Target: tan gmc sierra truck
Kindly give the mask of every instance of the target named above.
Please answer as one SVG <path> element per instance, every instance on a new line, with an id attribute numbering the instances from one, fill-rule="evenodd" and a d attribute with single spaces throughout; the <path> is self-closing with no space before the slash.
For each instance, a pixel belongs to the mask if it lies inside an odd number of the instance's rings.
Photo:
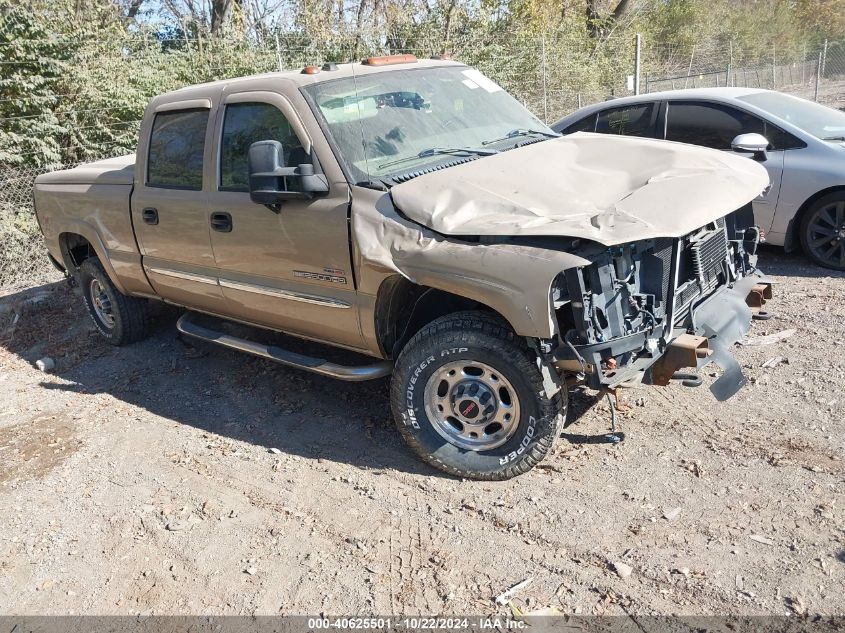
<path id="1" fill-rule="evenodd" d="M 392 377 L 391 404 L 401 435 L 420 458 L 454 476 L 501 480 L 527 471 L 549 452 L 565 418 L 568 390 L 577 384 L 607 392 L 637 383 L 666 385 L 681 368 L 716 362 L 724 372 L 710 387 L 718 399 L 728 398 L 745 382 L 729 348 L 748 331 L 753 315 L 771 295 L 771 288 L 755 267 L 759 238 L 749 203 L 769 185 L 764 168 L 742 156 L 668 142 L 579 133 L 562 139 L 481 72 L 450 60 L 389 56 L 195 85 L 153 99 L 145 111 L 136 154 L 39 176 L 34 193 L 37 215 L 53 263 L 80 286 L 88 312 L 102 335 L 115 346 L 141 340 L 147 332 L 147 300 L 160 300 L 186 308 L 176 327 L 185 334 L 346 381 Z M 226 320 L 283 332 L 371 357 L 357 366 L 341 365 L 229 333 Z"/>

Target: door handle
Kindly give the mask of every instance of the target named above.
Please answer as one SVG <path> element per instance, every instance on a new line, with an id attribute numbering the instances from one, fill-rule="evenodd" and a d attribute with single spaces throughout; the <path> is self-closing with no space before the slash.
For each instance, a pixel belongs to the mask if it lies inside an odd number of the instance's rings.
<path id="1" fill-rule="evenodd" d="M 231 214 L 224 212 L 213 212 L 210 217 L 210 223 L 213 230 L 220 232 L 232 232 L 232 221 Z"/>
<path id="2" fill-rule="evenodd" d="M 157 225 L 159 222 L 159 218 L 157 209 L 153 208 L 144 208 L 142 212 L 142 217 L 144 222 L 151 225 Z"/>

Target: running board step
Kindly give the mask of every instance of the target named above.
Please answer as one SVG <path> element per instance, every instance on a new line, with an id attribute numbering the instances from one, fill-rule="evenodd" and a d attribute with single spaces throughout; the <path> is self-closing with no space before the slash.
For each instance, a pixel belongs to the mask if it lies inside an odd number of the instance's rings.
<path id="1" fill-rule="evenodd" d="M 357 382 L 381 378 L 392 374 L 393 364 L 389 361 L 381 361 L 370 365 L 354 366 L 339 365 L 319 358 L 311 357 L 270 345 L 266 345 L 220 332 L 196 323 L 192 318 L 198 315 L 187 311 L 177 322 L 177 328 L 182 334 L 226 347 L 258 356 L 289 366 L 346 381 Z"/>

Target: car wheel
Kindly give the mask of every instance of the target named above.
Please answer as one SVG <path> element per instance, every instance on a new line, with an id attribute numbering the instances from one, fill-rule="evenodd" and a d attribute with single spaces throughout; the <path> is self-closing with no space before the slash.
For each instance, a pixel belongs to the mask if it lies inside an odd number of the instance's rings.
<path id="1" fill-rule="evenodd" d="M 814 203 L 803 216 L 800 228 L 800 238 L 804 252 L 816 263 L 822 266 L 836 270 L 845 270 L 845 192 L 836 192 L 823 197 Z"/>
<path id="2" fill-rule="evenodd" d="M 124 295 L 116 288 L 97 259 L 89 258 L 83 262 L 79 269 L 78 280 L 86 307 L 99 333 L 110 343 L 117 346 L 139 341 L 146 336 L 148 328 L 147 306 L 144 300 Z"/>
<path id="3" fill-rule="evenodd" d="M 554 396 L 547 395 L 535 355 L 501 318 L 482 312 L 463 312 L 442 317 L 427 325 L 410 340 L 398 358 L 391 386 L 391 404 L 398 429 L 409 447 L 427 463 L 454 476 L 484 480 L 505 480 L 528 471 L 550 452 L 564 418 L 567 398 L 565 384 Z"/>

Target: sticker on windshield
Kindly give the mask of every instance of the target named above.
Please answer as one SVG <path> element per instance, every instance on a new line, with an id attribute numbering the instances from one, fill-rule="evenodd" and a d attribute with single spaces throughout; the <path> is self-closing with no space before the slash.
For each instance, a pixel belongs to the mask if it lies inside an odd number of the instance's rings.
<path id="1" fill-rule="evenodd" d="M 470 79 L 466 79 L 462 81 L 464 85 L 473 90 L 479 88 L 479 85 Z"/>
<path id="2" fill-rule="evenodd" d="M 461 73 L 471 81 L 490 93 L 491 93 L 503 90 L 500 86 L 485 76 L 479 71 L 475 69 L 467 69 Z"/>

